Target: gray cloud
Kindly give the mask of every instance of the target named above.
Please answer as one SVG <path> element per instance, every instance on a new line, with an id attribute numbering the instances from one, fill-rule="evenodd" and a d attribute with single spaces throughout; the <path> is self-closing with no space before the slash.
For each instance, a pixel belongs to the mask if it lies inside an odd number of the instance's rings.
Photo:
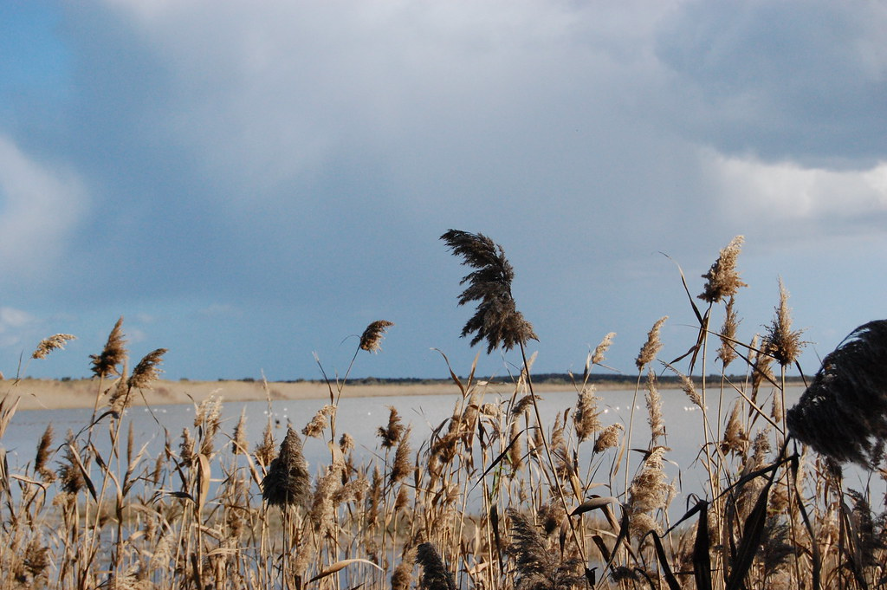
<path id="1" fill-rule="evenodd" d="M 879 3 L 865 3 L 852 7 L 834 2 L 712 2 L 686 2 L 658 31 L 657 54 L 675 76 L 675 88 L 681 88 L 680 97 L 692 107 L 677 114 L 681 131 L 732 154 L 751 152 L 767 159 L 788 160 L 816 165 L 870 167 L 887 153 L 887 120 L 883 117 L 887 96 L 887 52 L 882 33 L 887 23 L 887 10 Z"/>
<path id="2" fill-rule="evenodd" d="M 155 321 L 137 326 L 144 341 L 181 349 L 181 373 L 231 371 L 237 378 L 267 368 L 272 377 L 315 372 L 309 350 L 335 357 L 343 337 L 382 317 L 398 323 L 372 370 L 380 375 L 433 374 L 441 361 L 427 347 L 444 347 L 456 363 L 474 357 L 457 335 L 469 312 L 454 306 L 463 270 L 436 238 L 449 227 L 484 232 L 503 244 L 517 271 L 515 293 L 543 340 L 543 368 L 560 371 L 612 329 L 620 333 L 612 355 L 628 366 L 654 320 L 677 309 L 688 313 L 666 327 L 677 338 L 692 319 L 673 264 L 657 251 L 674 256 L 695 282 L 734 234 L 744 234 L 762 286 L 773 284 L 788 246 L 816 242 L 819 248 L 864 230 L 878 244 L 884 236 L 871 222 L 884 214 L 883 75 L 886 50 L 878 30 L 884 16 L 874 4 L 849 9 L 840 4 L 703 3 L 693 2 L 595 4 L 525 1 L 357 4 L 340 2 L 247 4 L 232 2 L 124 2 L 66 6 L 62 30 L 71 55 L 70 92 L 60 99 L 54 126 L 33 131 L 49 108 L 19 104 L 23 122 L 7 130 L 43 160 L 63 163 L 72 174 L 44 171 L 49 178 L 77 179 L 79 214 L 62 213 L 68 238 L 56 248 L 53 281 L 67 290 L 66 308 L 85 319 L 149 314 Z M 755 301 L 762 323 L 770 319 L 772 291 Z M 786 282 L 801 298 L 813 272 Z M 202 349 L 204 337 L 214 342 L 213 352 Z"/>

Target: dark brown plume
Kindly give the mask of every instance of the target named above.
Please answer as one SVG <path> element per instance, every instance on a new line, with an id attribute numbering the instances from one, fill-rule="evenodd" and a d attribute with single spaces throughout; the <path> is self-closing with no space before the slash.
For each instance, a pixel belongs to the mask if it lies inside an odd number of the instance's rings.
<path id="1" fill-rule="evenodd" d="M 454 255 L 464 258 L 462 264 L 477 269 L 464 277 L 460 284 L 469 286 L 460 295 L 459 306 L 478 300 L 476 313 L 464 326 L 461 336 L 475 335 L 471 342 L 472 347 L 486 338 L 488 354 L 500 346 L 508 350 L 531 339 L 538 340 L 531 325 L 517 309 L 511 292 L 511 285 L 514 275 L 513 269 L 505 257 L 503 249 L 486 236 L 457 230 L 450 230 L 441 236 Z"/>
<path id="2" fill-rule="evenodd" d="M 866 467 L 873 467 L 879 462 L 887 435 L 887 320 L 877 320 L 858 327 L 832 352 L 826 356 L 812 383 L 803 394 L 798 403 L 787 413 L 787 424 L 791 435 L 810 446 L 820 453 L 840 462 L 850 461 Z"/>

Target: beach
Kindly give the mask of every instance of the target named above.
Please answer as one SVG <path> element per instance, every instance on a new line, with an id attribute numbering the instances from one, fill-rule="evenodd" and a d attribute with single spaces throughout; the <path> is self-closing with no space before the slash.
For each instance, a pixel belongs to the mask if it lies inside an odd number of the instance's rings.
<path id="1" fill-rule="evenodd" d="M 270 382 L 238 380 L 202 381 L 175 381 L 157 380 L 148 388 L 133 391 L 131 406 L 182 404 L 202 401 L 212 395 L 220 396 L 226 401 L 285 400 L 330 399 L 330 387 L 323 381 Z M 36 379 L 0 380 L 0 398 L 8 394 L 10 403 L 19 398 L 18 410 L 50 410 L 72 408 L 93 408 L 97 394 L 101 392 L 100 405 L 106 404 L 110 389 L 116 386 L 116 382 L 110 379 L 101 384 L 98 379 L 59 380 Z M 435 381 L 428 383 L 347 383 L 342 390 L 342 398 L 460 394 L 459 388 L 453 382 Z M 514 388 L 513 384 L 497 383 L 482 386 L 496 393 L 510 393 Z M 576 391 L 572 384 L 545 384 L 546 391 Z"/>

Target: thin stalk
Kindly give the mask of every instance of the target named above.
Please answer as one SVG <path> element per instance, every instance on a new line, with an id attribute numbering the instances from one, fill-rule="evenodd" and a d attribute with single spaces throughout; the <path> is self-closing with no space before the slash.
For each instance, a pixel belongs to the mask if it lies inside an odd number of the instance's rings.
<path id="1" fill-rule="evenodd" d="M 546 458 L 552 474 L 556 473 L 556 469 L 544 429 L 533 386 L 526 354 L 524 343 L 520 341 L 520 350 L 535 417 L 540 430 L 540 435 L 546 454 Z M 587 560 L 584 548 L 572 520 L 568 520 L 572 537 L 580 554 L 583 564 L 587 564 Z M 553 484 L 551 477 L 547 470 L 542 470 L 550 486 L 553 490 L 557 490 L 560 501 L 566 514 L 569 515 L 570 511 L 565 499 L 562 488 Z"/>
<path id="2" fill-rule="evenodd" d="M 643 367 L 639 369 L 639 370 L 630 410 L 628 426 L 625 447 L 627 451 L 625 459 L 624 490 L 626 501 L 629 487 L 629 471 L 631 443 L 633 426 L 633 418 L 642 375 Z"/>

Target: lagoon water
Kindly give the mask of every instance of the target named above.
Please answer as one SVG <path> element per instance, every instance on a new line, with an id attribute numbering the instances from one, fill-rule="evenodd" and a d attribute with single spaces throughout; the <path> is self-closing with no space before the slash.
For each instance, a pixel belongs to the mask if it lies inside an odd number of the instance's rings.
<path id="1" fill-rule="evenodd" d="M 396 407 L 405 425 L 412 425 L 411 445 L 414 451 L 429 438 L 431 431 L 450 417 L 461 396 L 456 392 L 452 395 L 400 396 L 341 399 L 337 416 L 337 434 L 348 432 L 356 442 L 355 459 L 362 463 L 378 452 L 378 427 L 387 426 L 390 406 Z M 691 493 L 702 495 L 709 476 L 697 458 L 703 443 L 703 413 L 679 390 L 661 390 L 663 417 L 667 432 L 666 474 L 676 480 L 681 493 L 671 507 L 682 512 Z M 5 448 L 10 474 L 21 474 L 33 460 L 38 442 L 48 424 L 53 423 L 55 447 L 61 446 L 69 429 L 76 433 L 89 423 L 92 409 L 59 410 L 17 411 L 0 443 Z M 216 441 L 217 450 L 226 446 L 243 409 L 247 417 L 247 438 L 252 448 L 260 441 L 270 414 L 275 440 L 279 445 L 289 422 L 299 432 L 328 400 L 277 401 L 223 402 L 223 425 Z M 130 422 L 133 426 L 136 451 L 147 443 L 146 452 L 151 459 L 161 452 L 168 432 L 172 449 L 177 452 L 183 428 L 194 430 L 194 405 L 168 405 L 150 407 L 132 407 L 126 411 L 121 438 L 124 446 Z M 602 425 L 620 423 L 627 426 L 634 392 L 630 390 L 597 391 Z M 576 404 L 575 392 L 541 392 L 540 410 L 544 424 L 550 429 L 555 417 Z M 650 443 L 644 392 L 638 392 L 633 422 L 632 448 L 645 448 Z M 312 475 L 330 460 L 329 450 L 323 441 L 309 437 L 304 442 L 304 452 Z M 709 419 L 718 438 L 736 395 L 726 396 L 719 428 L 717 393 L 709 388 Z M 847 486 L 861 490 L 867 486 L 865 473 L 851 471 L 846 473 Z M 583 472 L 590 461 L 592 442 L 585 442 L 580 448 L 579 462 Z M 99 446 L 108 441 L 106 418 L 96 429 Z M 790 408 L 802 393 L 801 387 L 787 390 L 786 407 Z M 482 402 L 497 402 L 502 398 L 488 393 Z M 769 397 L 757 402 L 766 410 L 771 410 Z M 609 462 L 597 477 L 605 479 Z M 639 453 L 633 452 L 633 467 L 641 457 Z M 752 434 L 766 424 L 759 419 Z"/>

